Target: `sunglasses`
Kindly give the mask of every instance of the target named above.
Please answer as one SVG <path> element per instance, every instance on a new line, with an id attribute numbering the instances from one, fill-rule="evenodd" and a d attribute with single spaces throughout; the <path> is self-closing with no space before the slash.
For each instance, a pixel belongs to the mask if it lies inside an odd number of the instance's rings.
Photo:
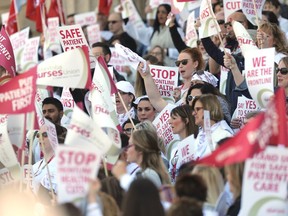
<path id="1" fill-rule="evenodd" d="M 133 132 L 133 128 L 125 128 L 127 129 L 123 129 L 123 132 L 127 134 L 131 134 Z"/>
<path id="2" fill-rule="evenodd" d="M 48 137 L 48 133 L 46 132 L 44 132 L 41 134 L 43 138 L 47 138 Z M 39 138 L 40 138 L 40 133 L 37 133 L 36 137 Z"/>
<path id="3" fill-rule="evenodd" d="M 116 20 L 112 21 L 108 21 L 108 24 L 112 23 L 110 24 L 115 24 L 120 21 L 114 21 Z"/>
<path id="4" fill-rule="evenodd" d="M 217 20 L 217 23 L 220 25 L 225 24 L 225 20 Z"/>
<path id="5" fill-rule="evenodd" d="M 184 59 L 182 60 L 176 61 L 175 64 L 178 68 L 182 62 L 182 65 L 187 65 L 189 59 Z"/>
<path id="6" fill-rule="evenodd" d="M 197 97 L 197 96 L 188 95 L 187 98 L 187 99 L 189 102 L 193 100 L 193 99 Z"/>
<path id="7" fill-rule="evenodd" d="M 276 73 L 280 72 L 283 76 L 284 75 L 288 74 L 288 68 L 276 68 Z"/>

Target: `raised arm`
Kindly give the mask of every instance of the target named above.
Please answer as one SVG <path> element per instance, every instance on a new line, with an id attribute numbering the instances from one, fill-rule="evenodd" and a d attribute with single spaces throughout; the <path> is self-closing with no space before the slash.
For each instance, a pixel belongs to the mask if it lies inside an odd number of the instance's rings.
<path id="1" fill-rule="evenodd" d="M 145 89 L 150 101 L 153 106 L 157 111 L 157 112 L 161 112 L 168 103 L 162 98 L 160 93 L 151 75 L 150 71 L 149 66 L 147 66 L 147 70 L 144 73 L 142 70 L 144 65 L 142 64 L 144 63 L 139 63 L 138 70 L 137 70 L 140 74 L 144 81 Z"/>
<path id="2" fill-rule="evenodd" d="M 223 58 L 224 65 L 231 70 L 234 80 L 236 87 L 240 86 L 244 81 L 245 80 L 239 69 L 235 59 L 231 54 L 227 53 L 226 53 Z"/>

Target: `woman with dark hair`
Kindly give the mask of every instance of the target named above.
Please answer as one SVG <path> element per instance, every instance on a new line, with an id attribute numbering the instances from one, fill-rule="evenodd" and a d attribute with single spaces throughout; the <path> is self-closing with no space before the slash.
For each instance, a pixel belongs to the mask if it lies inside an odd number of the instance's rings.
<path id="1" fill-rule="evenodd" d="M 170 179 L 165 166 L 161 157 L 157 133 L 149 130 L 144 129 L 142 130 L 137 130 L 133 132 L 129 140 L 129 144 L 127 147 L 127 162 L 132 162 L 137 163 L 141 170 L 136 173 L 136 178 L 139 177 L 150 179 L 159 189 L 162 184 L 170 184 Z M 127 190 L 132 182 L 135 178 L 127 173 L 126 169 L 126 165 L 124 161 L 119 161 L 113 166 L 112 172 L 115 177 L 120 180 L 120 184 L 123 189 Z"/>
<path id="2" fill-rule="evenodd" d="M 151 103 L 148 97 L 148 96 L 145 95 L 138 98 L 134 101 L 134 103 L 136 107 L 137 113 L 137 117 L 140 122 L 147 120 L 152 122 L 155 118 L 156 114 L 156 110 L 155 109 Z"/>
<path id="3" fill-rule="evenodd" d="M 262 19 L 261 21 L 262 23 L 267 22 L 273 23 L 277 25 L 278 26 L 279 26 L 279 22 L 277 17 L 273 12 L 269 11 L 262 11 Z"/>
<path id="4" fill-rule="evenodd" d="M 134 181 L 131 185 L 124 199 L 122 210 L 123 211 L 122 216 L 158 216 L 165 216 L 164 208 L 163 207 L 160 200 L 160 196 L 158 190 L 155 186 L 149 179 L 142 178 Z"/>

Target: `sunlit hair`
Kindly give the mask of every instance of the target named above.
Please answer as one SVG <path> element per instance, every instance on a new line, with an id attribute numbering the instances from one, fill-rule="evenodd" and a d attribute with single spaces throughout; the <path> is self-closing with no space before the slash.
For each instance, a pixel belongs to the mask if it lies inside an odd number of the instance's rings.
<path id="1" fill-rule="evenodd" d="M 273 46 L 274 46 L 276 51 L 281 53 L 288 54 L 288 46 L 286 37 L 282 30 L 281 31 L 280 27 L 273 23 L 265 22 L 267 23 L 262 23 L 259 28 L 261 30 L 267 34 L 273 36 L 273 40 L 274 40 Z"/>
<path id="2" fill-rule="evenodd" d="M 207 186 L 208 191 L 207 192 L 207 202 L 211 204 L 215 205 L 218 199 L 219 195 L 223 192 L 224 188 L 224 181 L 222 176 L 218 168 L 209 166 L 201 165 L 196 165 L 193 170 L 192 173 L 193 174 L 197 174 L 201 176 L 204 180 Z"/>
<path id="3" fill-rule="evenodd" d="M 233 195 L 234 199 L 235 199 L 241 195 L 242 186 L 243 178 L 244 167 L 244 163 L 236 163 L 234 164 L 225 166 L 225 173 L 227 178 L 227 175 L 230 175 L 229 179 L 231 179 L 232 188 L 230 188 L 231 191 Z"/>
<path id="4" fill-rule="evenodd" d="M 193 134 L 194 134 L 194 138 L 196 138 L 198 134 L 198 127 L 199 126 L 195 125 L 195 119 L 193 115 L 192 116 L 192 111 L 191 107 L 187 104 L 188 105 L 183 105 L 173 108 L 170 114 L 171 117 L 175 117 L 179 116 L 186 125 L 185 129 L 186 131 L 186 135 L 187 137 Z"/>
<path id="5" fill-rule="evenodd" d="M 142 152 L 143 158 L 141 163 L 140 166 L 143 171 L 148 168 L 152 169 L 158 173 L 158 174 L 161 178 L 163 184 L 168 184 L 170 183 L 170 179 L 167 171 L 161 157 L 160 150 L 158 142 L 158 138 L 157 133 L 146 129 L 142 129 L 144 130 L 137 130 L 133 132 L 131 138 L 132 136 L 133 143 L 135 146 L 135 150 L 139 152 Z"/>
<path id="6" fill-rule="evenodd" d="M 197 97 L 193 100 L 192 105 L 192 109 L 194 110 L 195 105 L 197 101 L 201 102 L 204 110 L 208 110 L 210 113 L 210 119 L 216 122 L 218 122 L 224 119 L 224 115 L 219 101 L 215 95 L 211 94 L 205 94 L 198 97 Z"/>
<path id="7" fill-rule="evenodd" d="M 204 70 L 205 66 L 205 62 L 204 60 L 201 52 L 198 48 L 194 47 L 195 48 L 187 48 L 181 51 L 181 53 L 186 53 L 190 56 L 193 61 L 193 62 L 198 61 L 198 67 L 197 65 L 196 70 Z"/>

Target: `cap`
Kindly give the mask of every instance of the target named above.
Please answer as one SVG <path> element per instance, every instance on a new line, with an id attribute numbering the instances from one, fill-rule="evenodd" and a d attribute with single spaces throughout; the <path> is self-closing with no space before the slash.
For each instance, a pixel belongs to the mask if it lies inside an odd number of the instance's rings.
<path id="1" fill-rule="evenodd" d="M 126 81 L 120 81 L 116 83 L 116 85 L 117 89 L 121 91 L 126 93 L 130 93 L 134 95 L 135 97 L 135 92 L 134 88 L 130 82 Z"/>
<path id="2" fill-rule="evenodd" d="M 142 96 L 141 96 L 135 99 L 135 101 L 133 103 L 137 105 L 138 105 L 138 104 L 141 100 L 147 98 L 148 99 L 150 98 L 146 95 Z"/>
<path id="3" fill-rule="evenodd" d="M 211 73 L 207 71 L 205 71 L 199 70 L 201 71 L 196 71 L 192 76 L 191 81 L 198 80 L 200 80 L 211 84 L 215 87 L 217 87 L 217 85 L 218 79 Z"/>

